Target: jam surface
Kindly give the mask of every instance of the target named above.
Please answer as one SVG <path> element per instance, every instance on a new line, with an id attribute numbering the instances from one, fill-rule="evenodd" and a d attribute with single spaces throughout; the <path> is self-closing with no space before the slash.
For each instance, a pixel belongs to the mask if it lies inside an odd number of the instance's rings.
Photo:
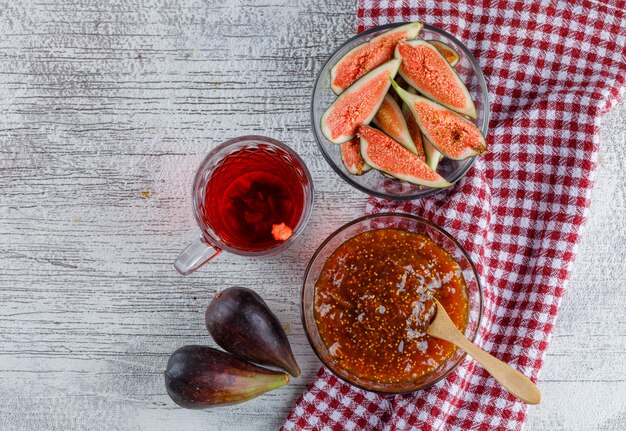
<path id="1" fill-rule="evenodd" d="M 425 331 L 436 310 L 432 297 L 440 301 L 457 327 L 464 332 L 468 318 L 468 295 L 460 267 L 451 255 L 426 236 L 398 229 L 386 228 L 365 232 L 344 242 L 327 260 L 315 287 L 315 318 L 321 338 L 338 366 L 363 379 L 383 383 L 411 382 L 434 370 L 451 356 L 457 348 L 453 344 L 426 335 Z"/>

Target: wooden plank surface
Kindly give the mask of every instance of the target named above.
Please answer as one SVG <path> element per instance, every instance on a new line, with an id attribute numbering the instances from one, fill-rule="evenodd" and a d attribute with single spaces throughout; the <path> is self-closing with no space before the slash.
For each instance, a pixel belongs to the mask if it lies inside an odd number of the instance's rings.
<path id="1" fill-rule="evenodd" d="M 298 293 L 304 268 L 317 245 L 334 229 L 363 213 L 366 197 L 339 180 L 319 154 L 309 128 L 309 100 L 315 75 L 328 54 L 355 30 L 355 6 L 351 0 L 179 1 L 167 0 L 0 0 L 0 417 L 1 430 L 275 430 L 320 365 L 306 342 L 299 319 Z M 626 290 L 625 286 L 626 200 L 623 154 L 626 149 L 626 107 L 623 103 L 604 119 L 601 154 L 590 219 L 540 381 L 546 401 L 531 411 L 527 430 L 626 429 Z M 209 150 L 227 138 L 258 132 L 286 142 L 300 152 L 313 174 L 317 202 L 309 229 L 293 247 L 278 257 L 254 260 L 224 254 L 216 261 L 188 278 L 179 277 L 171 265 L 178 252 L 198 235 L 191 212 L 190 189 L 194 169 Z M 215 291 L 234 284 L 256 288 L 285 324 L 304 374 L 291 385 L 244 404 L 211 411 L 179 410 L 166 396 L 161 375 L 170 352 L 186 343 L 212 344 L 203 325 L 203 310 Z"/>

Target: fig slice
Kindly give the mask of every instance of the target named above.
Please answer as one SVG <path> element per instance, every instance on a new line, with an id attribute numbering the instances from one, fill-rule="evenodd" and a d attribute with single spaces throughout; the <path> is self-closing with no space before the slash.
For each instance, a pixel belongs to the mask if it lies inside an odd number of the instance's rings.
<path id="1" fill-rule="evenodd" d="M 395 46 L 398 42 L 415 39 L 423 26 L 421 22 L 415 22 L 397 27 L 381 34 L 373 38 L 369 41 L 361 44 L 351 50 L 340 59 L 331 70 L 330 74 L 331 86 L 332 91 L 336 94 L 340 94 L 362 76 L 384 63 L 393 59 Z"/>
<path id="2" fill-rule="evenodd" d="M 450 159 L 461 160 L 486 152 L 487 150 L 484 136 L 474 123 L 454 112 L 437 103 L 418 95 L 412 94 L 401 88 L 393 81 L 391 82 L 395 90 L 410 109 L 416 121 L 424 136 L 437 150 Z"/>
<path id="3" fill-rule="evenodd" d="M 236 404 L 256 397 L 266 392 L 283 386 L 289 383 L 289 375 L 285 373 L 269 370 L 241 360 L 225 352 L 207 346 L 189 345 L 178 349 L 170 356 L 164 373 L 165 383 L 168 394 L 176 404 L 184 408 L 197 409 L 216 406 Z"/>
<path id="4" fill-rule="evenodd" d="M 436 171 L 438 164 L 442 157 L 442 156 L 430 142 L 424 138 L 420 129 L 410 109 L 406 103 L 402 103 L 402 112 L 403 114 L 412 138 L 416 145 L 422 145 L 424 156 L 423 158 L 429 166 L 432 169 Z M 407 91 L 412 94 L 416 94 L 416 90 L 410 86 Z"/>
<path id="5" fill-rule="evenodd" d="M 206 326 L 216 343 L 225 350 L 240 358 L 261 364 L 276 366 L 285 370 L 295 377 L 299 375 L 300 371 L 293 354 L 287 337 L 279 321 L 259 295 L 250 289 L 242 287 L 231 287 L 217 293 L 207 308 L 205 315 Z"/>
<path id="6" fill-rule="evenodd" d="M 456 66 L 460 59 L 458 52 L 448 45 L 443 42 L 436 40 L 427 40 L 427 42 L 434 46 L 450 65 L 452 67 Z"/>
<path id="7" fill-rule="evenodd" d="M 376 114 L 391 84 L 389 80 L 395 76 L 400 65 L 400 60 L 391 60 L 363 76 L 339 96 L 325 112 L 321 120 L 321 129 L 324 136 L 333 143 L 340 144 L 355 138 L 358 126 L 369 124 Z"/>
<path id="8" fill-rule="evenodd" d="M 349 173 L 356 175 L 360 175 L 372 169 L 364 160 L 360 151 L 360 138 L 355 138 L 341 145 L 341 154 L 343 163 Z"/>
<path id="9" fill-rule="evenodd" d="M 431 169 L 436 170 L 440 161 L 443 159 L 443 154 L 437 150 L 433 144 L 427 139 L 423 138 L 425 154 L 426 162 Z"/>
<path id="10" fill-rule="evenodd" d="M 398 74 L 395 75 L 394 79 L 400 86 L 402 88 L 407 90 L 412 89 L 406 81 Z M 392 95 L 392 96 L 396 102 L 399 106 L 403 104 L 403 103 L 402 99 L 398 96 L 396 92 L 391 92 L 391 90 L 388 94 Z"/>
<path id="11" fill-rule="evenodd" d="M 423 147 L 418 149 L 417 145 L 414 142 L 401 108 L 391 95 L 387 93 L 372 122 L 381 130 L 406 148 L 421 157 L 423 157 Z M 418 143 L 421 145 L 421 141 Z"/>
<path id="12" fill-rule="evenodd" d="M 473 118 L 477 116 L 476 110 L 469 91 L 450 65 L 434 46 L 423 40 L 412 41 L 399 43 L 396 47 L 395 58 L 402 60 L 399 72 L 406 82 L 427 98 L 431 99 L 455 111 Z"/>
<path id="13" fill-rule="evenodd" d="M 395 178 L 415 184 L 429 187 L 440 188 L 449 187 L 451 184 L 433 170 L 420 158 L 382 132 L 369 126 L 364 126 L 359 129 L 360 144 L 362 156 L 369 165 L 382 172 L 391 175 Z"/>

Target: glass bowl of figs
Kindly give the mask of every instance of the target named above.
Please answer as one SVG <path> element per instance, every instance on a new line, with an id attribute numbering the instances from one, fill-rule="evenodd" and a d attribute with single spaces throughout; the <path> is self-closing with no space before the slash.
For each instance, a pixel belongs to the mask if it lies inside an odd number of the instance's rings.
<path id="1" fill-rule="evenodd" d="M 466 353 L 449 343 L 429 335 L 426 330 L 437 312 L 433 309 L 434 298 L 444 308 L 458 329 L 471 341 L 475 339 L 480 326 L 482 311 L 482 293 L 479 275 L 469 255 L 455 238 L 443 229 L 424 219 L 406 214 L 385 213 L 365 216 L 348 223 L 330 235 L 317 249 L 306 270 L 301 294 L 302 320 L 307 338 L 315 353 L 328 369 L 339 378 L 365 390 L 388 394 L 410 393 L 430 386 L 447 377 L 465 359 Z"/>
<path id="2" fill-rule="evenodd" d="M 476 158 L 487 151 L 486 138 L 490 116 L 488 90 L 484 76 L 473 54 L 456 38 L 442 29 L 417 22 L 382 25 L 365 31 L 348 40 L 330 56 L 317 76 L 312 96 L 311 119 L 314 136 L 325 159 L 338 175 L 358 190 L 380 198 L 407 200 L 426 197 L 450 187 L 467 173 Z"/>

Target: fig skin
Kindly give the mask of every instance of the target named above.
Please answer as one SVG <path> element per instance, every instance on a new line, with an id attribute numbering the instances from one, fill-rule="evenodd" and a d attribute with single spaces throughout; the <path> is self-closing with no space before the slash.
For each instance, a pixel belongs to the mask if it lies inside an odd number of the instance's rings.
<path id="1" fill-rule="evenodd" d="M 425 97 L 434 101 L 454 111 L 472 118 L 478 118 L 474 103 L 467 87 L 447 60 L 434 45 L 422 40 L 414 40 L 400 43 L 396 46 L 395 58 L 403 61 L 398 72 L 410 86 L 414 88 Z"/>
<path id="2" fill-rule="evenodd" d="M 361 77 L 378 66 L 390 60 L 393 56 L 393 49 L 398 42 L 415 39 L 422 28 L 423 24 L 419 22 L 412 22 L 389 30 L 353 48 L 340 59 L 333 67 L 330 72 L 331 89 L 336 95 L 340 94 Z M 355 75 L 353 72 L 355 67 L 358 71 Z M 348 77 L 347 81 L 344 79 Z"/>
<path id="3" fill-rule="evenodd" d="M 349 141 L 355 137 L 359 126 L 369 124 L 377 113 L 390 86 L 388 79 L 396 76 L 401 61 L 393 59 L 372 70 L 360 78 L 337 97 L 324 113 L 320 121 L 320 129 L 325 138 L 336 145 Z"/>
<path id="4" fill-rule="evenodd" d="M 460 59 L 458 52 L 450 46 L 441 41 L 435 40 L 427 40 L 427 42 L 434 46 L 446 60 L 450 65 L 452 67 L 456 66 Z"/>
<path id="5" fill-rule="evenodd" d="M 360 138 L 356 138 L 341 145 L 341 155 L 344 166 L 349 173 L 355 175 L 361 175 L 373 169 L 363 160 L 360 150 Z"/>
<path id="6" fill-rule="evenodd" d="M 413 115 L 417 124 L 421 130 L 424 138 L 446 157 L 455 160 L 462 160 L 482 154 L 487 152 L 485 137 L 480 129 L 472 122 L 458 113 L 438 103 L 400 88 L 396 82 L 392 80 L 392 86 L 409 108 Z M 424 120 L 415 107 L 416 103 L 425 104 L 434 114 Z M 453 135 L 458 134 L 462 137 L 464 131 L 468 136 L 461 141 Z M 428 128 L 434 128 L 435 134 L 431 136 Z"/>
<path id="7" fill-rule="evenodd" d="M 293 354 L 287 337 L 278 319 L 272 312 L 260 296 L 255 292 L 249 289 L 241 287 L 230 287 L 216 294 L 214 298 L 207 308 L 205 315 L 205 320 L 207 328 L 216 343 L 225 350 L 242 359 L 260 364 L 276 366 L 285 370 L 295 377 L 300 376 L 300 371 Z"/>
<path id="8" fill-rule="evenodd" d="M 378 170 L 400 180 L 409 182 L 414 184 L 437 188 L 442 188 L 451 186 L 451 184 L 428 166 L 426 162 L 384 133 L 368 126 L 363 126 L 359 129 L 361 153 L 364 159 L 369 165 Z"/>
<path id="9" fill-rule="evenodd" d="M 185 408 L 195 409 L 236 404 L 256 397 L 266 392 L 280 387 L 289 383 L 289 375 L 285 373 L 269 370 L 243 361 L 225 352 L 207 346 L 189 345 L 180 348 L 171 355 L 164 373 L 166 389 L 172 400 L 178 405 Z"/>

